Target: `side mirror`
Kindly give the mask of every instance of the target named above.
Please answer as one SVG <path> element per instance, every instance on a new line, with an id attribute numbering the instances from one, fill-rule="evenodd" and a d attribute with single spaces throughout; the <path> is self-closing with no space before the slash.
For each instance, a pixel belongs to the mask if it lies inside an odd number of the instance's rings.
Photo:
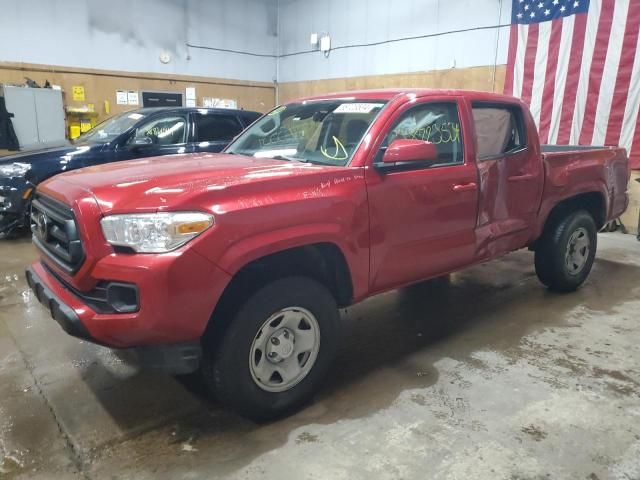
<path id="1" fill-rule="evenodd" d="M 436 161 L 438 158 L 438 153 L 436 145 L 426 141 L 411 139 L 399 139 L 393 141 L 386 150 L 382 159 L 382 164 L 390 164 L 400 162 Z"/>
<path id="2" fill-rule="evenodd" d="M 136 146 L 140 146 L 153 145 L 153 140 L 149 137 L 145 136 L 143 137 L 138 137 L 133 139 L 132 145 Z"/>
<path id="3" fill-rule="evenodd" d="M 268 134 L 274 131 L 278 126 L 276 122 L 273 118 L 268 118 L 260 127 L 261 131 L 265 134 Z"/>

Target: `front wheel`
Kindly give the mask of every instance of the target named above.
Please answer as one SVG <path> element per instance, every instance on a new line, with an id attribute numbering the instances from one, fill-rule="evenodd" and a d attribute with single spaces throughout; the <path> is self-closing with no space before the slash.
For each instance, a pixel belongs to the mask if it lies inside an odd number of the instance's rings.
<path id="1" fill-rule="evenodd" d="M 225 404 L 250 418 L 260 421 L 278 417 L 303 405 L 317 390 L 329 368 L 337 348 L 339 317 L 336 303 L 330 292 L 320 283 L 305 277 L 289 277 L 272 282 L 256 292 L 242 305 L 222 336 L 216 341 L 205 340 L 202 370 L 205 382 L 214 395 Z"/>
<path id="2" fill-rule="evenodd" d="M 568 292 L 576 290 L 586 279 L 590 272 L 594 261 L 597 244 L 597 229 L 592 216 L 587 212 L 581 210 L 568 215 L 551 226 L 543 235 L 535 252 L 535 267 L 537 275 L 541 282 L 553 291 Z"/>

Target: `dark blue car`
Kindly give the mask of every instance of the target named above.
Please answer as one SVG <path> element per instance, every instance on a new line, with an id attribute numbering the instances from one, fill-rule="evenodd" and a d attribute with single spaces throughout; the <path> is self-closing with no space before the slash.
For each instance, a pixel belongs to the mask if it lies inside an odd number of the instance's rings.
<path id="1" fill-rule="evenodd" d="M 79 168 L 117 161 L 172 154 L 198 152 L 219 152 L 240 132 L 259 117 L 260 113 L 241 110 L 167 107 L 163 108 L 145 108 L 124 113 L 106 120 L 67 146 L 20 153 L 0 158 L 0 239 L 22 229 L 28 225 L 31 196 L 39 183 L 56 174 Z"/>

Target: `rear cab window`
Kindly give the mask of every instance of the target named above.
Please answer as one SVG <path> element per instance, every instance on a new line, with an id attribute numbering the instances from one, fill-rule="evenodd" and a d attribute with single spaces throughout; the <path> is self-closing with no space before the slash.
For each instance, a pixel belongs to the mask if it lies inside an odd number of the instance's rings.
<path id="1" fill-rule="evenodd" d="M 526 149 L 527 144 L 522 112 L 521 108 L 515 105 L 502 104 L 473 104 L 472 111 L 476 134 L 477 160 L 488 160 L 506 156 Z"/>

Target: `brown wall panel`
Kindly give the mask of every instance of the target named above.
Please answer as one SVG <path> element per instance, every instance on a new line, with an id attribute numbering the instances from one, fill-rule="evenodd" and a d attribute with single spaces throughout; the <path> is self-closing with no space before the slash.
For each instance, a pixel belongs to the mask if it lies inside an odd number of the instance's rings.
<path id="1" fill-rule="evenodd" d="M 47 80 L 62 87 L 65 92 L 65 105 L 78 106 L 93 103 L 102 120 L 105 116 L 104 101 L 109 100 L 111 115 L 136 107 L 116 105 L 115 90 L 151 90 L 184 92 L 185 87 L 195 86 L 199 105 L 203 96 L 237 99 L 239 106 L 245 109 L 265 112 L 275 105 L 275 87 L 268 83 L 239 81 L 213 78 L 107 71 L 88 69 L 0 62 L 0 83 L 19 84 L 24 83 L 24 77 L 30 77 L 42 85 Z M 357 89 L 404 87 L 455 88 L 502 91 L 506 67 L 500 64 L 495 71 L 495 83 L 493 66 L 423 72 L 284 83 L 279 85 L 279 103 L 305 96 Z M 85 86 L 86 102 L 74 102 L 71 95 L 72 85 Z"/>
<path id="2" fill-rule="evenodd" d="M 101 119 L 114 114 L 140 107 L 116 105 L 116 90 L 150 90 L 180 92 L 184 95 L 186 87 L 195 87 L 199 106 L 202 102 L 202 97 L 208 97 L 236 99 L 240 108 L 264 112 L 270 110 L 275 104 L 275 86 L 269 83 L 229 80 L 213 78 L 128 72 L 122 72 L 66 67 L 0 62 L 0 84 L 24 84 L 24 77 L 29 77 L 42 86 L 46 80 L 63 88 L 65 106 L 82 106 L 92 102 Z M 86 99 L 84 102 L 74 102 L 72 96 L 72 88 L 75 84 L 84 86 Z M 109 101 L 111 114 L 107 115 L 104 110 L 104 100 Z"/>
<path id="3" fill-rule="evenodd" d="M 500 64 L 495 70 L 495 82 L 494 78 L 494 66 L 489 66 L 411 73 L 383 75 L 296 82 L 283 83 L 279 85 L 279 103 L 311 95 L 319 95 L 332 92 L 362 89 L 404 87 L 455 88 L 502 92 L 505 78 L 506 66 Z"/>

